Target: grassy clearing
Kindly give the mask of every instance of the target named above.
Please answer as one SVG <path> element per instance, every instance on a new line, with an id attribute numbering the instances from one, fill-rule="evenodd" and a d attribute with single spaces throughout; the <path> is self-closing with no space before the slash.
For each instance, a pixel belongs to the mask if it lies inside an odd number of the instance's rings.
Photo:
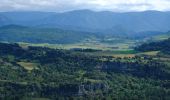
<path id="1" fill-rule="evenodd" d="M 141 55 L 156 56 L 159 52 L 160 51 L 155 51 L 145 52 L 141 52 L 139 53 L 133 50 L 119 50 L 115 51 L 102 51 L 89 53 L 85 53 L 87 54 L 95 56 L 109 56 L 118 57 L 122 58 L 127 57 L 131 58 L 136 56 L 137 55 Z"/>
<path id="2" fill-rule="evenodd" d="M 29 71 L 34 70 L 32 69 L 37 69 L 37 64 L 35 63 L 23 62 L 19 62 L 17 63 L 25 69 Z"/>
<path id="3" fill-rule="evenodd" d="M 153 39 L 155 41 L 160 41 L 168 39 L 170 36 L 167 34 L 163 35 L 154 36 Z"/>
<path id="4" fill-rule="evenodd" d="M 85 78 L 84 81 L 85 82 L 99 83 L 103 81 L 100 80 L 94 79 L 89 79 Z"/>
<path id="5" fill-rule="evenodd" d="M 119 57 L 123 58 L 126 57 L 135 57 L 136 51 L 132 50 L 117 50 L 113 51 L 104 51 L 90 52 L 85 52 L 84 54 L 88 55 L 97 56 L 106 56 Z"/>
<path id="6" fill-rule="evenodd" d="M 21 100 L 49 100 L 51 99 L 43 98 L 24 98 Z"/>
<path id="7" fill-rule="evenodd" d="M 141 54 L 144 55 L 155 56 L 160 52 L 158 51 L 151 51 L 147 52 L 138 53 L 140 56 Z"/>
<path id="8" fill-rule="evenodd" d="M 135 54 L 116 54 L 111 56 L 116 57 L 122 58 L 126 57 L 130 58 L 135 57 Z"/>

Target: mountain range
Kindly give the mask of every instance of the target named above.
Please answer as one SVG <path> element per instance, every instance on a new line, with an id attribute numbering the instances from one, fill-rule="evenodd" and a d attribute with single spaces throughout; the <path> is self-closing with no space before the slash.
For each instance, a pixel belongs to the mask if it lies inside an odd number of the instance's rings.
<path id="1" fill-rule="evenodd" d="M 70 30 L 83 31 L 93 32 L 114 34 L 134 34 L 145 32 L 149 32 L 153 31 L 160 32 L 165 32 L 170 30 L 170 22 L 169 24 L 170 16 L 170 12 L 149 11 L 139 12 L 131 12 L 119 13 L 106 11 L 98 12 L 87 10 L 77 10 L 75 11 L 65 12 L 61 13 L 51 12 L 1 12 L 0 15 L 0 26 L 13 24 L 17 25 L 21 25 L 25 26 L 34 27 L 58 28 Z"/>

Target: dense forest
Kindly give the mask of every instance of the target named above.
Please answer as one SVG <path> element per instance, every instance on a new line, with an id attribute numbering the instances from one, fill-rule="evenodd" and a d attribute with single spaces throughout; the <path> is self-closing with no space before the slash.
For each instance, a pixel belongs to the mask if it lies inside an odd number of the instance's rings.
<path id="1" fill-rule="evenodd" d="M 33 98 L 45 98 L 54 100 L 81 99 L 91 99 L 114 100 L 170 100 L 170 66 L 166 63 L 161 61 L 152 56 L 140 55 L 133 57 L 116 58 L 111 56 L 92 56 L 83 54 L 84 51 L 66 50 L 53 49 L 42 47 L 22 47 L 18 44 L 14 44 L 0 43 L 0 95 L 0 99 L 9 100 L 9 99 L 16 100 L 21 100 Z M 88 52 L 96 52 L 92 50 L 88 50 Z"/>
<path id="2" fill-rule="evenodd" d="M 170 37 L 169 39 L 157 42 L 145 43 L 141 45 L 140 46 L 135 48 L 137 51 L 160 51 L 166 54 L 170 54 Z"/>
<path id="3" fill-rule="evenodd" d="M 42 43 L 59 44 L 67 44 L 76 43 L 82 41 L 91 37 L 96 37 L 100 36 L 94 33 L 94 34 L 87 32 L 74 31 L 68 30 L 64 30 L 56 28 L 42 28 L 28 27 L 16 25 L 7 25 L 5 26 L 0 27 L 0 41 L 13 42 L 18 42 L 35 43 Z"/>

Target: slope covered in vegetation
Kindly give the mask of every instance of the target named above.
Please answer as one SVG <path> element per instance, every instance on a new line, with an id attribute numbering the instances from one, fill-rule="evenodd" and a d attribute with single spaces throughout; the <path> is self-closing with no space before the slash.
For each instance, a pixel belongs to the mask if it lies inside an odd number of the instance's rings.
<path id="1" fill-rule="evenodd" d="M 65 30 L 63 30 L 55 28 L 37 28 L 27 27 L 15 25 L 6 25 L 8 26 L 4 26 L 0 27 L 0 41 L 11 42 L 19 42 L 36 43 L 42 43 L 59 44 L 67 44 L 72 43 L 79 42 L 91 37 L 95 36 L 95 35 L 90 33 L 84 32 L 80 32 Z"/>
<path id="2" fill-rule="evenodd" d="M 170 54 L 170 37 L 169 39 L 157 42 L 146 43 L 141 45 L 135 49 L 138 51 L 160 51 L 167 54 Z"/>
<path id="3" fill-rule="evenodd" d="M 62 99 L 104 99 L 112 100 L 129 99 L 141 100 L 145 99 L 160 100 L 169 100 L 170 87 L 169 82 L 170 71 L 169 66 L 164 63 L 150 57 L 137 56 L 130 58 L 116 58 L 107 56 L 90 56 L 79 53 L 75 51 L 52 49 L 39 47 L 31 47 L 23 48 L 16 44 L 8 44 L 0 43 L 0 76 L 1 74 L 0 83 L 0 89 L 1 99 L 14 99 L 35 98 Z"/>

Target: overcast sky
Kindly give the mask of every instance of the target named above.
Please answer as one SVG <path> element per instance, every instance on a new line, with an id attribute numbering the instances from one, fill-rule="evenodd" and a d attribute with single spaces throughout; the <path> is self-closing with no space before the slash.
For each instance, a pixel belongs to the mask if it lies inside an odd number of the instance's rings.
<path id="1" fill-rule="evenodd" d="M 74 10 L 84 9 L 88 9 L 98 11 L 109 11 L 120 12 L 139 11 L 151 10 L 166 11 L 170 11 L 170 0 L 0 0 L 0 11 L 53 11 L 58 12 Z"/>

